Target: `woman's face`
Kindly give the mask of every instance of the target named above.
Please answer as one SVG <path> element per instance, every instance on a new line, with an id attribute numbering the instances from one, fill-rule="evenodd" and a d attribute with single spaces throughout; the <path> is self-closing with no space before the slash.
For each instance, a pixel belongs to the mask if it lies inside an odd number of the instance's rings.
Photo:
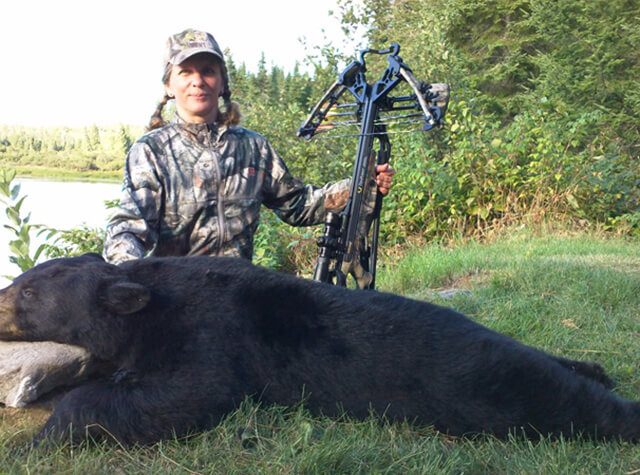
<path id="1" fill-rule="evenodd" d="M 180 64 L 172 67 L 168 83 L 166 84 L 167 92 L 174 97 L 178 114 L 184 121 L 192 123 L 210 123 L 216 120 L 218 113 L 218 99 L 224 88 L 220 64 L 211 54 L 201 53 L 190 57 Z"/>

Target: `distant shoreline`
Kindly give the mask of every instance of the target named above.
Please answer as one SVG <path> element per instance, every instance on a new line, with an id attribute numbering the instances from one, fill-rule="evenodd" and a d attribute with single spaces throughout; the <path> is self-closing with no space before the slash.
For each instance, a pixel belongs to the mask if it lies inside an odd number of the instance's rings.
<path id="1" fill-rule="evenodd" d="M 111 172 L 101 171 L 91 171 L 83 172 L 72 170 L 66 170 L 52 167 L 32 166 L 22 166 L 0 165 L 0 168 L 5 168 L 15 170 L 18 178 L 23 178 L 46 179 L 64 181 L 110 182 L 116 183 L 122 181 L 123 171 L 115 171 Z"/>

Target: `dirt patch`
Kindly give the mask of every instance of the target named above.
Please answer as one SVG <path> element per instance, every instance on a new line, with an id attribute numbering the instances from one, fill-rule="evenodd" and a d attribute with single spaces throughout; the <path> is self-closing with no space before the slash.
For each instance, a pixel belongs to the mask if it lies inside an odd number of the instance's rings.
<path id="1" fill-rule="evenodd" d="M 42 427 L 51 414 L 55 406 L 69 389 L 61 389 L 52 392 L 44 396 L 36 402 L 29 404 L 23 408 L 18 408 L 6 407 L 0 404 L 0 441 L 13 445 L 20 445 L 28 443 L 32 438 Z"/>
<path id="2" fill-rule="evenodd" d="M 422 300 L 431 301 L 438 298 L 445 299 L 449 299 L 459 295 L 472 296 L 474 290 L 486 286 L 492 275 L 490 271 L 482 270 L 476 270 L 448 278 L 443 282 L 443 286 L 428 288 L 415 293 L 407 294 L 406 297 Z"/>
<path id="3" fill-rule="evenodd" d="M 453 290 L 464 290 L 471 291 L 477 288 L 486 286 L 486 283 L 490 280 L 492 273 L 487 270 L 481 270 L 477 269 L 463 274 L 450 277 L 445 282 L 445 284 L 442 288 L 432 289 L 438 292 Z"/>

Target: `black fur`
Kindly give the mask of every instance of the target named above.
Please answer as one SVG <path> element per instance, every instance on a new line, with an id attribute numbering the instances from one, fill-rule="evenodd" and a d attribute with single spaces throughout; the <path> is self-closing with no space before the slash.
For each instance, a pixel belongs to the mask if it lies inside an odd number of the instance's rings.
<path id="1" fill-rule="evenodd" d="M 38 437 L 65 437 L 73 426 L 75 438 L 106 431 L 124 443 L 146 443 L 211 427 L 249 395 L 259 396 L 264 403 L 295 404 L 304 396 L 306 406 L 316 413 L 337 414 L 344 410 L 356 417 L 368 417 L 371 409 L 391 419 L 409 419 L 457 436 L 488 431 L 502 438 L 513 430 L 534 437 L 547 434 L 571 436 L 580 433 L 600 438 L 637 439 L 640 432 L 640 407 L 609 392 L 610 380 L 599 365 L 556 358 L 483 327 L 451 309 L 379 292 L 348 290 L 272 272 L 232 258 L 151 258 L 112 266 L 94 254 L 77 258 L 59 259 L 38 266 L 17 278 L 12 286 L 0 292 L 0 337 L 5 339 L 50 340 L 79 345 L 120 368 L 112 378 L 80 386 L 64 397 Z"/>

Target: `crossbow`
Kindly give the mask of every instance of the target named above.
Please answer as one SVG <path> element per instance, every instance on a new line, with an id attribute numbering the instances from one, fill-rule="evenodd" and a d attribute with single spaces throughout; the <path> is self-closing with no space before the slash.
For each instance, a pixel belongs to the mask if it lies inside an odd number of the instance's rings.
<path id="1" fill-rule="evenodd" d="M 318 240 L 318 253 L 313 280 L 347 287 L 347 275 L 354 277 L 357 288 L 374 290 L 382 196 L 377 190 L 375 180 L 375 165 L 389 162 L 391 147 L 387 124 L 401 119 L 405 122 L 420 121 L 423 132 L 441 125 L 449 100 L 449 88 L 447 84 L 430 84 L 418 81 L 399 55 L 400 45 L 392 44 L 385 50 L 366 49 L 361 51 L 359 60 L 352 62 L 339 74 L 338 78 L 328 89 L 298 130 L 297 136 L 310 139 L 319 133 L 342 126 L 359 126 L 357 149 L 348 202 L 341 212 L 327 212 L 322 236 Z M 377 82 L 369 84 L 366 79 L 365 55 L 370 53 L 380 55 L 387 54 L 388 65 Z M 408 84 L 409 94 L 393 97 L 389 94 L 400 84 Z M 348 91 L 356 102 L 343 103 L 343 95 Z M 377 152 L 373 149 L 376 139 L 379 145 Z"/>

